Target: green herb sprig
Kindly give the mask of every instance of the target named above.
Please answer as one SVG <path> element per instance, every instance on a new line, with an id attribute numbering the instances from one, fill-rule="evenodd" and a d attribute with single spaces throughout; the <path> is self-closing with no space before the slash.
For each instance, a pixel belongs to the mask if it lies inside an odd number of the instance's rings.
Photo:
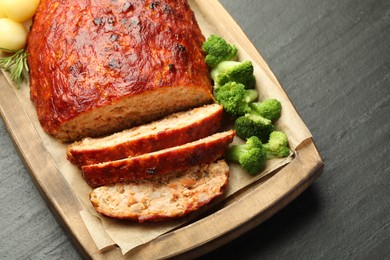
<path id="1" fill-rule="evenodd" d="M 21 83 L 25 80 L 24 71 L 28 71 L 27 58 L 28 55 L 25 49 L 17 50 L 19 51 L 14 51 L 2 48 L 0 48 L 0 50 L 11 53 L 13 53 L 12 55 L 0 58 L 0 68 L 10 73 L 10 78 L 11 76 L 12 81 L 16 83 L 17 87 L 19 87 Z"/>

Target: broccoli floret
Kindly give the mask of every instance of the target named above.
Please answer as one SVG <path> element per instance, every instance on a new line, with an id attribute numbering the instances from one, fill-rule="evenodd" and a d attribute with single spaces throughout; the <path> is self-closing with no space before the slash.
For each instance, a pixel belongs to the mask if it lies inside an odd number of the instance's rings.
<path id="1" fill-rule="evenodd" d="M 205 60 L 209 67 L 213 68 L 213 67 L 217 66 L 220 62 L 235 59 L 237 56 L 237 47 L 228 43 L 222 38 L 218 36 L 214 35 L 212 35 L 207 38 L 207 40 L 203 43 L 202 47 L 203 51 L 205 51 L 207 55 L 206 54 Z"/>
<path id="2" fill-rule="evenodd" d="M 270 134 L 268 143 L 264 144 L 263 145 L 266 151 L 268 159 L 277 157 L 275 158 L 285 157 L 289 155 L 290 151 L 288 147 L 288 140 L 287 136 L 284 132 L 278 131 L 274 131 Z"/>
<path id="3" fill-rule="evenodd" d="M 245 87 L 245 89 L 253 89 L 255 85 L 256 79 L 254 75 L 253 76 L 254 70 L 253 65 L 251 61 L 247 60 L 242 62 L 236 61 L 223 61 L 216 66 L 216 67 L 211 70 L 211 77 L 214 81 L 215 88 L 222 86 L 228 82 L 235 82 L 243 84 Z"/>
<path id="4" fill-rule="evenodd" d="M 252 137 L 247 140 L 245 144 L 233 145 L 228 149 L 225 155 L 225 158 L 230 161 L 235 162 L 240 164 L 242 168 L 246 170 L 249 174 L 254 175 L 258 173 L 264 166 L 266 159 L 266 151 L 263 146 L 260 140 L 256 137 Z"/>
<path id="5" fill-rule="evenodd" d="M 255 102 L 249 103 L 249 112 L 242 116 L 237 118 L 235 122 L 234 127 L 236 131 L 237 136 L 241 137 L 242 139 L 246 139 L 252 136 L 257 136 L 263 143 L 267 142 L 270 134 L 275 128 L 273 124 L 276 120 L 280 118 L 281 112 L 281 104 L 278 100 L 274 99 L 268 99 L 262 102 Z"/>
<path id="6" fill-rule="evenodd" d="M 261 102 L 254 102 L 250 104 L 250 109 L 251 107 L 252 111 L 274 122 L 280 118 L 281 114 L 282 107 L 280 102 L 276 99 L 268 99 Z"/>
<path id="7" fill-rule="evenodd" d="M 272 121 L 257 114 L 249 113 L 237 118 L 234 124 L 234 128 L 236 131 L 236 135 L 244 140 L 254 136 L 258 137 L 263 143 L 267 142 L 270 134 L 274 129 L 274 124 L 273 126 Z"/>
<path id="8" fill-rule="evenodd" d="M 279 158 L 288 156 L 290 152 L 288 146 L 288 141 L 287 137 L 284 132 L 278 131 L 273 131 L 269 136 L 269 140 L 267 144 L 263 144 L 259 138 L 255 136 L 248 138 L 245 144 L 234 145 L 230 146 L 225 155 L 225 159 L 229 161 L 235 162 L 240 164 L 240 166 L 250 174 L 253 175 L 257 174 L 264 167 L 266 160 L 274 158 Z"/>
<path id="9" fill-rule="evenodd" d="M 229 82 L 217 89 L 216 88 L 215 95 L 216 101 L 221 104 L 226 112 L 234 116 L 240 116 L 245 114 L 250 111 L 249 103 L 255 101 L 258 96 L 258 92 L 252 89 L 247 91 L 242 84 L 234 82 Z"/>

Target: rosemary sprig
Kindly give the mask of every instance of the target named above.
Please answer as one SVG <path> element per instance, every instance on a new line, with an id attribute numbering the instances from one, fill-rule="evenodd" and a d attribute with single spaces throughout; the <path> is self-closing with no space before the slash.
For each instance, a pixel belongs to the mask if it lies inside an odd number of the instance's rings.
<path id="1" fill-rule="evenodd" d="M 19 87 L 21 83 L 25 80 L 24 71 L 24 70 L 28 71 L 27 58 L 27 53 L 25 49 L 22 49 L 18 51 L 14 51 L 2 48 L 0 48 L 0 50 L 11 53 L 14 53 L 10 56 L 8 56 L 0 58 L 0 68 L 10 73 L 11 78 L 16 84 Z"/>

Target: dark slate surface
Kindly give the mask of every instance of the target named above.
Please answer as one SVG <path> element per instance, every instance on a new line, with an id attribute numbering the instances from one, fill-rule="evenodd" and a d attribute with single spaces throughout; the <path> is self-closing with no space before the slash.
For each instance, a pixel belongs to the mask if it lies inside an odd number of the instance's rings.
<path id="1" fill-rule="evenodd" d="M 266 222 L 239 238 L 205 256 L 209 259 L 239 258 L 250 259 L 389 259 L 390 251 L 390 159 L 390 0 L 371 1 L 301 0 L 294 1 L 282 0 L 265 1 L 249 0 L 220 0 L 254 43 L 290 97 L 312 134 L 325 163 L 324 173 L 312 186 L 288 206 Z M 79 255 L 56 221 L 40 196 L 19 157 L 1 120 L 0 123 L 0 259 L 78 259 Z"/>

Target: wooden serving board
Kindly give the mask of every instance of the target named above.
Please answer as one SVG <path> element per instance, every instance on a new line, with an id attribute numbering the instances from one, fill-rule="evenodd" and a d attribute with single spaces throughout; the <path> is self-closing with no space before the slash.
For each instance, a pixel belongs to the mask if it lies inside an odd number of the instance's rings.
<path id="1" fill-rule="evenodd" d="M 22 107 L 14 89 L 9 85 L 5 77 L 0 73 L 0 104 L 1 114 L 9 132 L 27 168 L 45 200 L 83 256 L 95 259 L 118 259 L 133 258 L 150 259 L 174 257 L 192 258 L 208 252 L 230 241 L 263 222 L 284 207 L 301 193 L 320 176 L 323 168 L 323 163 L 320 155 L 311 137 L 305 138 L 294 149 L 294 156 L 292 161 L 279 170 L 270 174 L 223 201 L 212 213 L 204 216 L 199 219 L 158 237 L 151 241 L 130 251 L 128 255 L 123 256 L 119 248 L 111 247 L 102 252 L 98 250 L 80 215 L 83 206 L 79 199 L 74 193 L 48 152 L 26 111 Z M 244 48 L 247 57 L 259 66 L 275 88 L 283 95 L 286 95 L 277 80 L 258 52 L 235 22 L 218 1 L 212 0 L 190 0 L 189 2 L 201 20 L 205 31 L 218 33 L 227 39 L 236 39 L 235 43 Z M 289 112 L 299 117 L 291 104 Z"/>

